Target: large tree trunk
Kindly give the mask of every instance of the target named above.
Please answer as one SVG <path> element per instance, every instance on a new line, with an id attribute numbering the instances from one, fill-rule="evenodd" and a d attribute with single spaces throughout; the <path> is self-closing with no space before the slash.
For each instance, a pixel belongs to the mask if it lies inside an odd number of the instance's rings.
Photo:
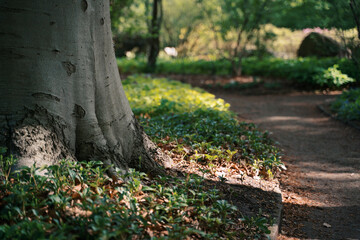
<path id="1" fill-rule="evenodd" d="M 92 159 L 103 161 L 106 165 L 111 164 L 125 170 L 130 166 L 149 173 L 158 174 L 163 172 L 161 165 L 169 166 L 171 160 L 159 151 L 143 132 L 133 115 L 123 90 L 118 71 L 111 38 L 109 7 L 109 1 L 87 0 L 53 0 L 49 1 L 39 0 L 0 0 L 0 134 L 0 146 L 6 146 L 10 154 L 15 154 L 19 160 L 17 166 L 29 166 L 35 162 L 39 165 L 45 164 L 52 165 L 63 159 L 87 160 Z"/>

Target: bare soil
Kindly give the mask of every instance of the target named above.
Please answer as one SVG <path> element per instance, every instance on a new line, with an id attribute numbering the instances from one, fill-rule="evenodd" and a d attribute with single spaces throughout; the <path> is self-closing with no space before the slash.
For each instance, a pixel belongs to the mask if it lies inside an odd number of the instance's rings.
<path id="1" fill-rule="evenodd" d="M 245 95 L 240 92 L 219 90 L 213 90 L 213 93 L 231 104 L 231 108 L 243 119 L 253 122 L 263 129 L 272 132 L 272 137 L 285 152 L 284 161 L 288 169 L 281 177 L 281 185 L 283 196 L 283 213 L 280 239 L 360 239 L 360 131 L 333 119 L 319 111 L 317 105 L 334 98 L 334 94 L 304 93 L 294 92 L 284 95 Z"/>

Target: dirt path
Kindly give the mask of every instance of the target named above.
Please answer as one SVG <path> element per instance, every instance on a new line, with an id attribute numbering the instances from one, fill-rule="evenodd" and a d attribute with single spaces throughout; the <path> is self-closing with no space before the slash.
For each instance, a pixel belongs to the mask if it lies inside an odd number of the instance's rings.
<path id="1" fill-rule="evenodd" d="M 241 118 L 250 120 L 255 123 L 261 128 L 268 130 L 273 133 L 272 138 L 278 142 L 286 155 L 285 159 L 288 169 L 287 173 L 282 175 L 281 179 L 284 206 L 281 239 L 360 239 L 360 131 L 354 129 L 326 116 L 317 109 L 316 105 L 322 103 L 327 99 L 335 98 L 332 96 L 296 93 L 289 95 L 279 95 L 245 96 L 233 93 L 216 92 L 217 97 L 223 98 L 232 105 L 232 110 L 238 113 Z"/>

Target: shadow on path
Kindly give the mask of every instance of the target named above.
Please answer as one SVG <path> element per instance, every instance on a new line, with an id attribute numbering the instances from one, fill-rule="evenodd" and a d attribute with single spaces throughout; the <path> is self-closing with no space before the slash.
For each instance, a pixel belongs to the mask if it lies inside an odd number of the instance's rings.
<path id="1" fill-rule="evenodd" d="M 293 238 L 306 239 L 359 239 L 360 231 L 360 214 L 359 216 L 360 209 L 359 205 L 355 206 L 327 207 L 318 207 L 288 203 L 284 203 L 283 207 L 284 211 L 282 224 L 284 225 L 291 221 L 297 223 L 292 228 L 287 228 L 287 232 L 283 230 L 281 239 Z M 339 222 L 349 223 L 347 224 L 339 224 Z"/>

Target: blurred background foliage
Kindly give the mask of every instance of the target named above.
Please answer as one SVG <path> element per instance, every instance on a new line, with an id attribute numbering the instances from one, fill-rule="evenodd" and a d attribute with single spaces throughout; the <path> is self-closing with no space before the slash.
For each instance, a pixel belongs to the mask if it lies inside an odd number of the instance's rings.
<path id="1" fill-rule="evenodd" d="M 333 38 L 344 45 L 348 45 L 358 43 L 355 21 L 348 0 L 201 0 L 162 0 L 162 6 L 163 16 L 159 36 L 161 49 L 172 47 L 176 48 L 177 57 L 192 57 L 204 59 L 213 59 L 225 58 L 234 59 L 254 55 L 261 57 L 265 55 L 272 55 L 285 58 L 296 58 L 296 52 L 303 38 L 311 31 L 316 31 Z M 115 46 L 119 57 L 124 57 L 129 50 L 138 56 L 147 55 L 147 40 L 149 36 L 149 22 L 151 22 L 151 9 L 155 0 L 111 0 L 111 14 Z"/>
<path id="2" fill-rule="evenodd" d="M 115 49 L 120 73 L 131 73 L 184 74 L 231 75 L 245 75 L 290 80 L 293 85 L 308 89 L 340 89 L 358 87 L 360 83 L 360 0 L 111 0 L 111 15 Z M 159 33 L 154 35 L 151 31 L 154 6 L 160 5 Z M 149 70 L 150 43 L 155 41 L 159 43 L 159 53 L 156 57 L 157 61 Z"/>

